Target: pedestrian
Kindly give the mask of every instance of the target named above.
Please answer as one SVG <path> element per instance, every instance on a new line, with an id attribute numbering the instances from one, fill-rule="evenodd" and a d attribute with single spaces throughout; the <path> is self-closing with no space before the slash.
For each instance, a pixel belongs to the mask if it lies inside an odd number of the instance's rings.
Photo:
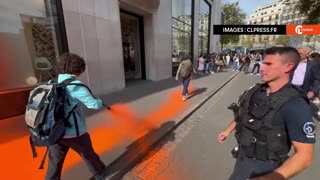
<path id="1" fill-rule="evenodd" d="M 260 64 L 262 61 L 262 55 L 259 53 L 258 53 L 255 58 L 254 65 L 252 70 L 251 75 L 253 75 L 256 68 L 257 68 L 257 72 L 254 74 L 259 75 L 260 75 L 259 71 L 260 73 Z"/>
<path id="2" fill-rule="evenodd" d="M 102 107 L 102 100 L 93 97 L 86 87 L 78 85 L 68 85 L 66 89 L 67 96 L 67 100 L 64 106 L 65 112 L 71 112 L 68 120 L 70 127 L 66 128 L 64 137 L 55 144 L 49 146 L 48 151 L 49 162 L 48 163 L 48 167 L 45 179 L 48 180 L 54 180 L 61 179 L 61 173 L 64 161 L 65 158 L 70 148 L 79 154 L 85 162 L 89 169 L 96 179 L 104 179 L 111 172 L 101 160 L 96 152 L 94 151 L 89 133 L 87 131 L 85 123 L 85 118 L 79 104 L 82 104 L 90 109 L 98 109 Z M 61 57 L 57 65 L 58 78 L 57 79 L 58 83 L 71 78 L 75 80 L 71 83 L 83 83 L 75 78 L 79 77 L 85 70 L 86 68 L 85 60 L 77 55 L 69 53 L 64 53 Z"/>
<path id="3" fill-rule="evenodd" d="M 189 93 L 188 88 L 191 78 L 191 75 L 193 71 L 195 74 L 191 60 L 190 61 L 191 57 L 189 56 L 185 56 L 182 60 L 177 71 L 176 76 L 176 80 L 178 80 L 180 75 L 182 82 L 183 87 L 182 94 L 182 100 L 185 101 L 187 100 L 188 96 Z"/>
<path id="4" fill-rule="evenodd" d="M 208 54 L 207 56 L 206 63 L 207 61 L 206 65 L 206 69 L 205 69 L 207 74 L 208 73 L 214 74 L 213 69 L 213 55 Z"/>
<path id="5" fill-rule="evenodd" d="M 224 58 L 223 54 L 220 54 L 217 58 L 216 63 L 215 61 L 216 72 L 224 71 L 223 70 L 223 68 L 225 64 L 224 62 Z"/>
<path id="6" fill-rule="evenodd" d="M 233 58 L 233 60 L 232 67 L 233 71 L 238 71 L 239 61 L 239 57 L 236 53 Z"/>
<path id="7" fill-rule="evenodd" d="M 252 58 L 252 56 L 248 53 L 245 57 L 245 61 L 243 69 L 244 72 L 248 73 L 248 72 Z"/>
<path id="8" fill-rule="evenodd" d="M 319 73 L 319 69 L 318 64 L 314 61 L 308 60 L 307 57 L 310 51 L 310 49 L 306 47 L 301 47 L 297 49 L 300 55 L 300 61 L 297 67 L 292 75 L 292 83 L 300 87 L 304 90 L 308 97 L 310 99 L 314 97 L 318 94 L 319 90 L 320 82 Z"/>
<path id="9" fill-rule="evenodd" d="M 251 59 L 251 57 L 249 53 L 248 53 L 241 58 L 242 62 L 241 67 L 240 65 L 239 71 L 243 71 L 242 70 L 245 72 L 248 72 L 248 69 L 250 65 Z"/>
<path id="10" fill-rule="evenodd" d="M 316 64 L 316 65 L 318 68 L 319 70 L 320 68 L 320 54 L 316 52 L 312 52 L 314 53 L 311 53 L 309 60 Z M 317 97 L 314 98 L 313 102 L 316 106 L 317 104 L 318 110 L 317 114 L 319 118 L 320 116 L 320 99 L 319 97 L 320 93 L 318 90 Z"/>
<path id="11" fill-rule="evenodd" d="M 257 180 L 283 180 L 291 178 L 306 169 L 313 162 L 313 152 L 315 140 L 315 128 L 307 98 L 300 88 L 295 86 L 290 83 L 290 75 L 300 60 L 299 54 L 296 49 L 289 47 L 273 47 L 265 50 L 265 55 L 264 62 L 261 68 L 261 80 L 265 83 L 254 86 L 241 95 L 239 99 L 239 106 L 233 106 L 235 118 L 225 131 L 222 132 L 218 137 L 219 142 L 223 142 L 230 134 L 234 129 L 238 145 L 232 151 L 236 161 L 230 180 L 244 180 L 248 179 Z M 294 152 L 290 157 L 288 154 L 292 145 L 294 148 Z"/>
<path id="12" fill-rule="evenodd" d="M 200 54 L 200 56 L 198 58 L 198 68 L 197 69 L 199 74 L 202 75 L 203 75 L 203 73 L 205 69 L 205 60 L 202 54 Z"/>
<path id="13" fill-rule="evenodd" d="M 230 58 L 231 58 L 229 54 L 228 53 L 225 57 L 225 65 L 228 69 L 230 62 Z"/>

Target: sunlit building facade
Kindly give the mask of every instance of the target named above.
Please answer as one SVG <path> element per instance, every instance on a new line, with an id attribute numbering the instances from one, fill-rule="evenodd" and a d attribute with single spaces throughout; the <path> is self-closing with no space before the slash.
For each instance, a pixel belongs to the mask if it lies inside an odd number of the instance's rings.
<path id="1" fill-rule="evenodd" d="M 126 88 L 130 80 L 148 80 L 157 81 L 171 77 L 174 73 L 179 62 L 184 55 L 191 55 L 193 60 L 201 53 L 211 53 L 219 50 L 219 36 L 213 36 L 211 25 L 220 23 L 221 9 L 220 1 L 204 0 L 105 0 L 98 1 L 94 0 L 31 0 L 18 1 L 14 0 L 2 0 L 0 4 L 0 49 L 0 119 L 11 117 L 16 115 L 23 114 L 29 91 L 40 83 L 44 83 L 57 76 L 55 68 L 61 54 L 68 52 L 78 54 L 86 60 L 87 68 L 80 78 L 83 82 L 89 86 L 96 95 L 100 96 Z"/>

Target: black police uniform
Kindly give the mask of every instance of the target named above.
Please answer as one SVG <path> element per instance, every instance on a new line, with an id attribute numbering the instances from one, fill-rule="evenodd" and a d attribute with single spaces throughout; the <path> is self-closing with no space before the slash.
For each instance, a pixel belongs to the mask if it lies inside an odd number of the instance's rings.
<path id="1" fill-rule="evenodd" d="M 278 91 L 267 95 L 267 84 L 257 85 L 249 90 L 240 97 L 239 103 L 240 107 L 236 119 L 237 124 L 235 133 L 239 146 L 239 150 L 237 153 L 237 158 L 233 173 L 230 177 L 230 180 L 244 180 L 255 177 L 264 175 L 269 173 L 280 166 L 288 157 L 288 153 L 291 147 L 291 141 L 315 144 L 315 125 L 313 121 L 310 108 L 306 99 L 301 91 L 290 83 L 288 83 Z"/>

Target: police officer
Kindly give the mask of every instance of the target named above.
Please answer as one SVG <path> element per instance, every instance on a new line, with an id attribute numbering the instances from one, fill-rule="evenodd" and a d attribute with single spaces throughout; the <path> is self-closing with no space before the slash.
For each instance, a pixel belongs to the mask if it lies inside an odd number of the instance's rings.
<path id="1" fill-rule="evenodd" d="M 261 180 L 278 180 L 288 179 L 296 175 L 312 164 L 315 139 L 315 125 L 312 119 L 311 111 L 308 104 L 308 100 L 302 90 L 290 83 L 290 76 L 301 59 L 296 49 L 289 47 L 273 47 L 265 50 L 265 58 L 261 70 L 261 78 L 264 84 L 258 84 L 250 89 L 240 96 L 238 104 L 240 108 L 235 108 L 235 118 L 226 130 L 221 133 L 218 137 L 219 142 L 223 142 L 234 129 L 238 144 L 233 151 L 236 161 L 230 180 L 244 180 L 248 179 Z M 287 155 L 292 145 L 294 148 L 294 153 L 290 157 Z"/>

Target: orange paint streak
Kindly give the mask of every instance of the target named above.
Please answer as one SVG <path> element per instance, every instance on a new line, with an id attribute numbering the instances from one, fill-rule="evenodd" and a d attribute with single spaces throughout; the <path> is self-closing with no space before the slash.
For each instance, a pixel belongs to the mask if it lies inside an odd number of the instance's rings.
<path id="1" fill-rule="evenodd" d="M 109 151 L 117 145 L 129 140 L 134 140 L 142 136 L 153 128 L 157 128 L 163 123 L 173 118 L 189 105 L 189 102 L 183 102 L 181 98 L 181 91 L 175 91 L 170 94 L 159 107 L 155 108 L 150 114 L 141 118 L 133 111 L 131 107 L 125 104 L 116 104 L 110 107 L 112 108 L 110 112 L 112 124 L 103 126 L 93 129 L 90 133 L 95 151 L 99 154 L 107 153 Z M 45 148 L 37 148 L 39 158 L 33 159 L 28 139 L 28 136 L 21 136 L 23 137 L 1 144 L 0 145 L 1 172 L 2 170 L 1 179 L 32 179 L 34 180 L 41 179 L 45 176 L 46 169 L 42 170 L 37 170 L 45 150 Z M 69 151 L 63 167 L 63 173 L 71 169 L 76 165 L 82 162 L 81 158 L 73 151 Z M 47 164 L 46 162 L 45 168 L 47 168 Z"/>

